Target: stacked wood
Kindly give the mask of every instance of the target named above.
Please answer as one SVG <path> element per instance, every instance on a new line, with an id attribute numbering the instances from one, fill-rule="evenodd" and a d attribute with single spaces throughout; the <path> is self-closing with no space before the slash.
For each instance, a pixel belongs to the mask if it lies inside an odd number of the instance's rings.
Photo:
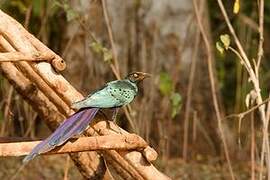
<path id="1" fill-rule="evenodd" d="M 63 76 L 58 73 L 67 67 L 64 60 L 59 56 L 48 48 L 26 30 L 15 20 L 0 10 L 0 68 L 3 74 L 15 88 L 34 109 L 39 113 L 40 117 L 44 120 L 52 131 L 66 118 L 75 112 L 70 108 L 71 103 L 82 99 L 83 97 Z M 85 135 L 97 136 L 102 135 L 105 136 L 95 137 L 99 144 L 95 146 L 93 138 L 85 139 L 79 139 L 73 143 L 68 143 L 62 147 L 50 153 L 69 153 L 82 175 L 87 179 L 109 179 L 108 170 L 104 162 L 103 157 L 104 157 L 108 165 L 115 169 L 123 179 L 170 179 L 158 170 L 150 163 L 157 158 L 157 154 L 154 149 L 150 148 L 142 139 L 121 129 L 121 135 L 116 133 L 121 128 L 111 123 L 109 128 L 104 116 L 97 116 L 95 124 L 86 131 Z M 20 142 L 16 144 L 8 144 L 10 147 L 14 146 L 19 147 L 28 146 L 21 154 L 17 153 L 17 155 L 24 155 L 38 142 Z M 16 155 L 13 148 L 3 149 L 0 145 L 0 156 L 4 152 L 10 155 Z M 137 137 L 136 141 L 130 139 L 130 137 Z M 1 144 L 6 147 L 7 144 Z M 88 152 L 80 152 L 82 151 L 90 151 Z M 112 144 L 111 142 L 118 142 Z M 133 150 L 130 150 L 131 146 Z"/>

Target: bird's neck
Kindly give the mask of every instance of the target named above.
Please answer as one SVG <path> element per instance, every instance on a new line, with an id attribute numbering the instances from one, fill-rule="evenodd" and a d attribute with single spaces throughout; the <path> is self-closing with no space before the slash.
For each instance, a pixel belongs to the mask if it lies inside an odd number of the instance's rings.
<path id="1" fill-rule="evenodd" d="M 134 82 L 128 79 L 124 79 L 127 81 L 136 89 L 136 92 L 138 92 L 138 89 L 137 82 Z"/>

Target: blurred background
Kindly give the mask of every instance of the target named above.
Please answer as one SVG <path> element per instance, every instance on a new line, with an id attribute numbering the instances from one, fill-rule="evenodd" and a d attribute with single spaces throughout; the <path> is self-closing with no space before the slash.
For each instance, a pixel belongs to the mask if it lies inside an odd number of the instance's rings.
<path id="1" fill-rule="evenodd" d="M 107 82 L 116 79 L 114 67 L 123 79 L 127 73 L 134 71 L 141 71 L 151 73 L 153 77 L 144 81 L 140 86 L 140 93 L 129 109 L 129 121 L 122 109 L 118 116 L 117 123 L 122 127 L 143 137 L 159 154 L 159 159 L 154 163 L 159 169 L 174 179 L 229 179 L 229 173 L 224 154 L 224 149 L 219 134 L 217 120 L 213 104 L 207 60 L 208 55 L 197 24 L 192 1 L 188 0 L 119 0 L 115 1 L 107 0 L 105 4 L 98 0 L 0 0 L 0 8 L 21 23 L 27 29 L 66 61 L 68 68 L 61 74 L 77 89 L 85 95 L 98 88 Z M 211 0 L 207 1 L 202 0 L 196 2 L 201 14 L 202 23 L 210 42 L 215 84 L 222 118 L 222 126 L 227 144 L 234 172 L 238 179 L 245 179 L 250 178 L 251 156 L 251 129 L 255 128 L 255 157 L 259 162 L 262 134 L 260 120 L 256 111 L 244 117 L 241 122 L 236 118 L 223 118 L 228 115 L 242 112 L 246 110 L 246 97 L 252 87 L 248 80 L 248 75 L 235 54 L 228 51 L 222 54 L 216 50 L 216 43 L 219 39 L 221 34 L 229 34 L 226 24 L 216 1 Z M 0 137 L 22 137 L 36 139 L 46 137 L 51 133 L 42 120 L 12 87 L 1 74 L 0 79 Z M 257 1 L 247 0 L 240 3 L 240 11 L 236 16 L 233 12 L 234 1 L 224 1 L 226 10 L 243 46 L 249 57 L 256 57 L 259 37 L 258 32 L 258 6 Z M 66 155 L 39 157 L 29 164 L 29 168 L 20 174 L 19 179 L 81 179 L 80 174 Z M 270 64 L 268 60 L 270 56 L 270 0 L 265 0 L 264 56 L 260 70 L 260 81 L 263 98 L 268 97 L 270 75 L 268 71 Z M 1 158 L 0 169 L 0 178 L 4 179 L 14 173 L 21 164 L 21 158 Z M 108 20 L 104 12 L 108 13 Z M 233 41 L 231 46 L 235 46 Z"/>

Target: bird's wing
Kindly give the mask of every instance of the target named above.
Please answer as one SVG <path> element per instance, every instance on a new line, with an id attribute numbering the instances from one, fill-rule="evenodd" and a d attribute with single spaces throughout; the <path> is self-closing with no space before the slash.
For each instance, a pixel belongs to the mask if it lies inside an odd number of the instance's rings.
<path id="1" fill-rule="evenodd" d="M 29 155 L 28 155 L 23 159 L 23 163 L 26 163 L 34 158 L 36 155 L 47 152 L 58 146 L 62 145 L 64 143 L 73 136 L 81 134 L 87 127 L 88 125 L 95 116 L 96 113 L 98 112 L 99 108 L 89 108 L 87 109 L 83 109 L 80 111 L 74 114 L 63 122 L 49 137 L 40 143 L 31 151 Z"/>
<path id="2" fill-rule="evenodd" d="M 88 96 L 81 100 L 73 103 L 71 106 L 71 107 L 75 109 L 88 108 L 93 107 L 104 108 L 106 108 L 102 106 L 107 103 L 107 100 L 109 104 L 106 105 L 109 106 L 110 106 L 112 101 L 111 97 L 109 97 L 109 94 L 108 94 L 106 89 L 108 85 L 108 84 L 109 83 L 105 84 L 105 85 L 89 94 Z M 102 96 L 107 98 L 106 102 L 105 100 L 104 102 L 104 98 L 102 98 Z"/>
<path id="3" fill-rule="evenodd" d="M 137 87 L 133 85 L 129 82 L 125 80 L 118 80 L 107 83 L 103 88 L 92 93 L 84 99 L 73 104 L 72 107 L 77 109 L 84 108 L 94 107 L 103 108 L 108 108 L 119 107 L 127 104 L 131 102 L 134 98 L 137 93 Z"/>
<path id="4" fill-rule="evenodd" d="M 76 102 L 72 104 L 72 108 L 78 109 L 85 108 L 93 107 L 104 108 L 109 108 L 121 106 L 121 102 L 118 100 L 113 96 L 112 95 L 109 90 L 110 90 L 112 82 L 113 83 L 117 81 L 113 81 L 106 84 L 106 85 L 99 89 L 95 91 L 89 95 L 84 99 L 80 101 Z"/>

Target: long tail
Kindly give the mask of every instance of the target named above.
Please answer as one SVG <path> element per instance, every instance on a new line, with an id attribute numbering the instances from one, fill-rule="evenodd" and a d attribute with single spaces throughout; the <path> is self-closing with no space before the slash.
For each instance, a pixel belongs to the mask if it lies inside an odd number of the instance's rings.
<path id="1" fill-rule="evenodd" d="M 79 135 L 80 134 L 86 129 L 88 125 L 95 116 L 99 109 L 100 108 L 86 108 L 88 109 L 83 109 L 73 115 L 64 121 L 50 136 L 40 143 L 35 147 L 33 149 L 23 160 L 24 165 L 25 164 L 31 160 L 36 156 L 39 154 L 47 152 L 51 150 L 57 146 L 59 146 L 66 142 L 67 140 L 75 135 Z"/>

